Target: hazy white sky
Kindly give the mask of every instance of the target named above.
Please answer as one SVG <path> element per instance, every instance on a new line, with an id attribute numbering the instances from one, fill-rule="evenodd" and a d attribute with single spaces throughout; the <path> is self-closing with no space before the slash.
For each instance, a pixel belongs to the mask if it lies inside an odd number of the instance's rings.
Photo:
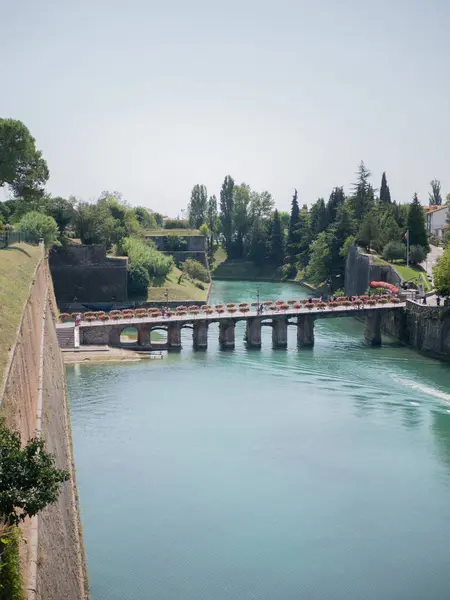
<path id="1" fill-rule="evenodd" d="M 407 202 L 415 190 L 426 204 L 430 179 L 441 178 L 444 194 L 450 192 L 450 4 L 449 0 L 229 0 L 220 3 L 214 0 L 81 0 L 69 3 L 64 0 L 17 0 L 3 3 L 0 27 L 2 46 L 0 98 L 0 116 L 20 119 L 30 128 L 52 171 L 48 187 L 54 195 L 94 198 L 104 189 L 120 190 L 128 201 L 174 216 L 187 204 L 193 184 L 203 183 L 218 196 L 224 176 L 230 173 L 237 182 L 245 181 L 257 190 L 269 189 L 280 209 L 288 209 L 293 188 L 297 186 L 301 203 L 328 196 L 333 186 L 343 185 L 348 189 L 361 158 L 373 172 L 373 186 L 379 187 L 382 170 L 386 170 L 393 198 Z"/>

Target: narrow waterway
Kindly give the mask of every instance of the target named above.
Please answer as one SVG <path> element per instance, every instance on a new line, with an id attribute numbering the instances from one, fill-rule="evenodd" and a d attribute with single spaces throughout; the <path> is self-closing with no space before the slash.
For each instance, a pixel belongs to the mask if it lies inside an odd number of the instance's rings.
<path id="1" fill-rule="evenodd" d="M 271 349 L 271 329 L 263 328 L 263 349 L 248 351 L 243 341 L 244 325 L 236 326 L 236 351 L 220 351 L 216 326 L 210 327 L 208 351 L 192 352 L 191 331 L 183 330 L 183 350 L 162 360 L 101 366 L 79 365 L 67 368 L 76 464 L 92 600 L 448 600 L 450 596 L 450 367 L 388 341 L 379 349 L 364 346 L 362 325 L 351 318 L 317 321 L 315 349 L 297 351 L 295 328 L 289 328 L 288 351 Z M 245 282 L 214 282 L 214 301 L 255 300 L 256 284 Z M 305 295 L 297 285 L 260 283 L 261 298 L 299 298 Z"/>

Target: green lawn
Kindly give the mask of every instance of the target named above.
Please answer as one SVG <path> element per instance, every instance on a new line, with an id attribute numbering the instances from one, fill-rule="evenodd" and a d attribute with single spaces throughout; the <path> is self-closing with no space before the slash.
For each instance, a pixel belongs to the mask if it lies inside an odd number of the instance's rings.
<path id="1" fill-rule="evenodd" d="M 411 281 L 417 284 L 421 279 L 424 286 L 425 291 L 429 291 L 433 288 L 428 280 L 427 275 L 423 268 L 419 266 L 413 265 L 408 267 L 404 264 L 393 264 L 394 269 L 398 272 L 403 279 L 407 281 Z"/>
<path id="2" fill-rule="evenodd" d="M 181 272 L 178 268 L 174 267 L 162 287 L 150 287 L 148 291 L 148 301 L 162 301 L 166 300 L 166 289 L 168 292 L 168 301 L 186 301 L 190 300 L 197 301 L 206 301 L 208 293 L 209 284 L 203 283 L 205 290 L 203 290 L 197 287 L 194 282 L 184 277 L 180 284 L 178 282 Z"/>
<path id="3" fill-rule="evenodd" d="M 40 248 L 36 246 L 20 243 L 0 250 L 0 372 L 0 380 L 3 379 L 5 368 L 7 364 L 10 350 L 15 342 L 17 330 L 22 316 L 23 307 L 28 295 L 33 274 L 40 257 Z"/>

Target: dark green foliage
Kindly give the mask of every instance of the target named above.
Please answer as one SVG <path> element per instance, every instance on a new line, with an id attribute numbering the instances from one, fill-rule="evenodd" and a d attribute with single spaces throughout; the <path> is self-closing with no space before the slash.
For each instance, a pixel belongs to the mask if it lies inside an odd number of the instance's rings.
<path id="1" fill-rule="evenodd" d="M 0 119 L 0 188 L 7 184 L 15 196 L 28 200 L 41 196 L 49 176 L 49 171 L 40 151 L 36 150 L 35 141 L 28 129 L 21 121 L 10 119 Z"/>
<path id="2" fill-rule="evenodd" d="M 406 248 L 404 244 L 400 242 L 391 241 L 384 247 L 383 252 L 383 258 L 388 261 L 399 260 L 404 260 L 406 256 Z"/>
<path id="3" fill-rule="evenodd" d="M 20 543 L 21 535 L 18 527 L 10 527 L 0 534 L 0 600 L 25 600 L 24 585 L 20 562 Z"/>
<path id="4" fill-rule="evenodd" d="M 139 224 L 143 229 L 152 230 L 156 229 L 156 228 L 160 227 L 156 217 L 157 213 L 153 213 L 146 208 L 141 206 L 139 206 L 134 208 L 135 215 L 137 220 Z"/>
<path id="5" fill-rule="evenodd" d="M 419 245 L 414 245 L 409 247 L 409 262 L 412 264 L 416 264 L 420 263 L 424 261 L 426 257 L 426 255 L 425 251 L 423 247 Z"/>
<path id="6" fill-rule="evenodd" d="M 284 258 L 284 236 L 281 230 L 281 225 L 278 210 L 274 210 L 273 218 L 269 245 L 269 260 L 272 265 L 277 266 L 282 265 Z"/>
<path id="7" fill-rule="evenodd" d="M 187 259 L 182 263 L 181 268 L 190 278 L 197 279 L 205 283 L 209 283 L 210 279 L 208 271 L 200 262 L 193 259 Z"/>
<path id="8" fill-rule="evenodd" d="M 167 229 L 189 229 L 190 227 L 189 222 L 188 220 L 176 219 L 167 219 L 164 223 L 164 228 Z"/>
<path id="9" fill-rule="evenodd" d="M 359 243 L 363 245 L 370 250 L 371 248 L 375 246 L 380 234 L 380 226 L 378 214 L 376 210 L 372 210 L 366 214 L 361 224 L 358 234 L 357 239 Z"/>
<path id="10" fill-rule="evenodd" d="M 409 206 L 408 204 L 398 204 L 394 201 L 391 205 L 391 213 L 400 229 L 402 230 L 406 229 L 407 223 L 408 214 Z"/>
<path id="11" fill-rule="evenodd" d="M 85 202 L 81 202 L 78 204 L 75 225 L 75 235 L 85 244 L 104 244 L 108 250 L 116 239 L 116 223 L 109 210 L 106 205 L 92 204 Z"/>
<path id="12" fill-rule="evenodd" d="M 148 274 L 152 285 L 159 286 L 163 284 L 165 279 L 172 269 L 174 264 L 172 257 L 163 254 L 155 249 L 151 242 L 146 242 L 139 238 L 128 237 L 120 240 L 117 245 L 117 254 L 129 257 L 129 269 L 139 266 L 142 266 Z"/>
<path id="13" fill-rule="evenodd" d="M 362 160 L 357 172 L 357 180 L 353 187 L 354 189 L 353 194 L 350 199 L 350 205 L 353 211 L 354 218 L 361 223 L 365 215 L 373 206 L 373 190 L 369 183 L 369 179 L 371 175 L 370 171 L 365 166 L 364 162 Z"/>
<path id="14" fill-rule="evenodd" d="M 221 229 L 224 240 L 224 244 L 227 254 L 231 251 L 233 239 L 233 201 L 234 181 L 228 174 L 224 180 L 220 194 L 220 213 Z"/>
<path id="15" fill-rule="evenodd" d="M 332 223 L 336 220 L 338 213 L 339 208 L 344 204 L 345 198 L 343 187 L 335 187 L 330 195 L 327 205 L 327 215 L 328 223 Z"/>
<path id="16" fill-rule="evenodd" d="M 433 179 L 430 183 L 432 190 L 429 194 L 429 202 L 430 206 L 434 205 L 432 206 L 442 205 L 441 184 L 439 180 L 435 179 Z"/>
<path id="17" fill-rule="evenodd" d="M 448 245 L 436 266 L 434 267 L 433 271 L 435 288 L 437 293 L 442 296 L 450 296 L 450 247 Z"/>
<path id="18" fill-rule="evenodd" d="M 210 234 L 210 246 L 212 246 L 217 235 L 219 231 L 218 207 L 217 203 L 217 199 L 215 195 L 214 195 L 209 198 L 207 207 L 206 216 L 206 224 L 208 227 Z"/>
<path id="19" fill-rule="evenodd" d="M 328 280 L 332 271 L 332 256 L 330 235 L 324 232 L 322 232 L 312 244 L 310 259 L 306 271 L 307 279 L 314 284 L 318 285 Z"/>
<path id="20" fill-rule="evenodd" d="M 21 444 L 20 433 L 9 430 L 5 425 L 4 421 L 0 419 L 0 519 L 7 525 L 17 525 L 27 517 L 32 517 L 57 500 L 59 495 L 61 484 L 69 479 L 69 474 L 65 471 L 57 468 L 54 456 L 46 452 L 44 440 L 32 438 L 23 448 Z"/>
<path id="21" fill-rule="evenodd" d="M 380 204 L 385 205 L 390 205 L 391 203 L 391 198 L 389 186 L 388 186 L 385 172 L 383 172 L 382 177 L 380 191 L 379 200 Z"/>
<path id="22" fill-rule="evenodd" d="M 319 233 L 320 233 L 326 229 L 328 225 L 328 215 L 324 200 L 323 198 L 319 198 L 316 203 L 312 205 L 310 212 L 310 224 L 311 232 L 313 237 L 317 237 Z"/>
<path id="23" fill-rule="evenodd" d="M 311 241 L 312 243 L 312 237 L 310 225 L 310 218 L 307 207 L 303 207 L 298 214 L 297 223 L 291 238 L 291 243 L 288 250 L 289 261 L 293 264 L 299 263 L 300 266 L 304 268 L 308 263 Z"/>
<path id="24" fill-rule="evenodd" d="M 22 218 L 18 226 L 18 229 L 23 232 L 32 243 L 38 243 L 41 238 L 43 239 L 46 245 L 51 245 L 57 240 L 58 234 L 58 227 L 53 217 L 34 211 L 25 214 Z"/>
<path id="25" fill-rule="evenodd" d="M 141 264 L 130 264 L 127 271 L 128 279 L 128 292 L 130 296 L 143 296 L 147 297 L 147 293 L 150 282 L 150 277 L 147 269 Z"/>
<path id="26" fill-rule="evenodd" d="M 298 196 L 297 189 L 295 189 L 291 205 L 291 209 L 288 232 L 286 248 L 289 260 L 291 264 L 295 262 L 295 257 L 297 253 L 297 248 L 299 241 L 299 237 L 296 233 L 300 209 L 299 211 Z"/>
<path id="27" fill-rule="evenodd" d="M 428 237 L 425 222 L 425 217 L 423 208 L 419 201 L 417 194 L 414 194 L 412 202 L 409 206 L 407 222 L 407 228 L 409 231 L 409 242 L 410 246 L 415 245 L 421 245 L 427 254 L 429 251 Z"/>
<path id="28" fill-rule="evenodd" d="M 75 198 L 66 199 L 61 197 L 50 197 L 46 200 L 45 207 L 45 213 L 50 216 L 53 217 L 57 224 L 60 236 L 64 234 L 69 226 L 75 227 L 75 220 L 76 222 Z"/>
<path id="29" fill-rule="evenodd" d="M 188 241 L 183 237 L 175 235 L 169 235 L 163 237 L 164 243 L 164 250 L 170 252 L 183 251 L 187 250 L 188 245 Z"/>
<path id="30" fill-rule="evenodd" d="M 197 184 L 192 188 L 190 201 L 188 207 L 189 221 L 189 225 L 194 228 L 199 228 L 202 224 L 206 222 L 207 216 L 208 197 L 206 186 Z"/>
<path id="31" fill-rule="evenodd" d="M 391 212 L 387 211 L 381 218 L 380 223 L 380 230 L 377 244 L 377 250 L 382 250 L 389 242 L 394 241 L 401 241 L 401 230 Z"/>

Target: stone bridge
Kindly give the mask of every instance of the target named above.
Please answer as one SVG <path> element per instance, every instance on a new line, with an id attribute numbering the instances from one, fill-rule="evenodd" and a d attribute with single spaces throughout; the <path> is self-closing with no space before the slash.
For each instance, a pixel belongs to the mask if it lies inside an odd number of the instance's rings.
<path id="1" fill-rule="evenodd" d="M 381 345 L 381 316 L 392 311 L 404 311 L 405 303 L 389 303 L 378 306 L 364 306 L 359 308 L 354 306 L 313 309 L 306 308 L 282 310 L 262 314 L 255 311 L 246 313 L 222 314 L 217 313 L 177 315 L 166 317 L 152 317 L 121 319 L 120 321 L 105 321 L 81 322 L 76 337 L 81 345 L 97 346 L 102 345 L 142 350 L 152 350 L 156 349 L 179 350 L 181 346 L 181 332 L 183 328 L 192 329 L 193 345 L 195 349 L 206 349 L 208 342 L 208 328 L 211 323 L 219 323 L 219 341 L 222 348 L 235 348 L 235 324 L 240 321 L 246 321 L 245 341 L 249 347 L 261 348 L 261 331 L 263 326 L 272 327 L 272 342 L 274 347 L 282 348 L 287 346 L 287 334 L 288 326 L 295 326 L 297 330 L 297 342 L 299 347 L 312 347 L 314 343 L 314 324 L 317 319 L 330 318 L 353 317 L 363 318 L 365 322 L 364 336 L 367 342 L 373 345 Z M 137 329 L 137 342 L 121 342 L 121 333 L 130 328 Z M 151 332 L 159 330 L 167 332 L 167 341 L 163 343 L 151 343 Z M 65 330 L 74 328 L 73 322 L 57 325 L 60 334 Z"/>

